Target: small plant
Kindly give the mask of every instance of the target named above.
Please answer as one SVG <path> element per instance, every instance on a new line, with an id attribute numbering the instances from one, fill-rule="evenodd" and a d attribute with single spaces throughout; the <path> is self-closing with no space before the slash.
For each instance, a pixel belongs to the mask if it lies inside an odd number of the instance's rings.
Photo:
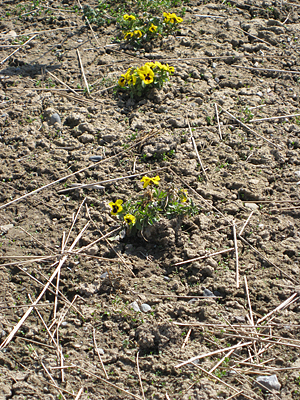
<path id="1" fill-rule="evenodd" d="M 140 97 L 146 93 L 146 91 L 152 88 L 156 88 L 160 89 L 163 85 L 165 81 L 169 80 L 170 75 L 174 74 L 174 67 L 170 66 L 167 64 L 162 64 L 159 62 L 146 62 L 142 67 L 138 68 L 129 68 L 125 74 L 122 74 L 118 81 L 118 85 L 119 89 L 127 91 L 130 93 L 130 97 Z"/>
<path id="2" fill-rule="evenodd" d="M 179 215 L 194 215 L 198 213 L 198 210 L 191 199 L 188 198 L 187 190 L 171 187 L 167 190 L 160 190 L 156 187 L 159 185 L 160 178 L 158 175 L 152 178 L 145 176 L 140 180 L 143 182 L 143 188 L 146 189 L 138 199 L 133 200 L 129 200 L 124 203 L 121 199 L 116 200 L 116 202 L 110 202 L 111 214 L 118 217 L 119 220 L 122 221 L 127 230 L 127 233 L 133 233 L 138 230 L 142 231 L 146 226 L 151 225 L 159 221 L 160 217 L 164 216 L 168 218 L 173 218 Z"/>
<path id="3" fill-rule="evenodd" d="M 183 19 L 174 13 L 168 13 L 164 12 L 162 17 L 150 16 L 147 13 L 141 16 L 130 14 L 125 14 L 120 21 L 120 26 L 124 39 L 130 42 L 136 47 L 141 47 L 145 43 L 153 40 L 158 37 L 167 36 L 176 32 L 178 29 L 179 24 L 183 22 Z"/>

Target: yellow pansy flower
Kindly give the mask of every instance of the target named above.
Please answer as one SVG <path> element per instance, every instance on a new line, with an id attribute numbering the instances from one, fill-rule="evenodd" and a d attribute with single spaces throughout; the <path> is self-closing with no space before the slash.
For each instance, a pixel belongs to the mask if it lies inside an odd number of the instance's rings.
<path id="1" fill-rule="evenodd" d="M 152 23 L 149 29 L 149 31 L 153 33 L 156 32 L 157 28 L 157 26 L 156 26 Z"/>
<path id="2" fill-rule="evenodd" d="M 181 189 L 179 195 L 179 196 L 181 200 L 181 202 L 186 202 L 188 197 L 187 193 L 188 193 L 186 189 Z"/>
<path id="3" fill-rule="evenodd" d="M 129 225 L 135 225 L 136 221 L 136 217 L 130 214 L 126 214 L 124 217 L 124 221 Z"/>
<path id="4" fill-rule="evenodd" d="M 124 36 L 125 41 L 127 39 L 129 39 L 133 37 L 133 33 L 131 32 L 127 32 Z"/>
<path id="5" fill-rule="evenodd" d="M 136 20 L 135 16 L 126 14 L 123 16 L 124 21 L 125 20 L 130 20 L 128 21 L 132 20 Z"/>
<path id="6" fill-rule="evenodd" d="M 182 18 L 175 15 L 175 19 L 177 23 L 182 23 L 183 21 L 183 19 Z"/>
<path id="7" fill-rule="evenodd" d="M 153 184 L 158 185 L 160 180 L 160 178 L 157 174 L 157 176 L 153 178 L 148 178 L 150 177 L 145 176 L 141 179 L 141 183 L 142 182 L 144 183 L 143 188 L 145 189 L 148 185 L 152 185 Z"/>
<path id="8" fill-rule="evenodd" d="M 138 69 L 137 71 L 140 78 L 145 84 L 149 84 L 153 82 L 154 78 L 154 73 L 151 68 L 147 65 L 144 65 L 144 66 Z"/>
<path id="9" fill-rule="evenodd" d="M 110 202 L 109 205 L 110 206 L 112 210 L 111 213 L 112 215 L 116 215 L 122 211 L 123 209 L 122 205 L 123 201 L 121 199 L 117 199 L 115 203 L 114 202 Z"/>
<path id="10" fill-rule="evenodd" d="M 126 83 L 126 79 L 125 75 L 121 75 L 121 76 L 118 81 L 118 85 L 122 87 L 124 87 Z"/>
<path id="11" fill-rule="evenodd" d="M 142 37 L 142 33 L 141 30 L 135 30 L 134 33 L 135 36 L 137 36 L 137 38 L 141 38 Z"/>

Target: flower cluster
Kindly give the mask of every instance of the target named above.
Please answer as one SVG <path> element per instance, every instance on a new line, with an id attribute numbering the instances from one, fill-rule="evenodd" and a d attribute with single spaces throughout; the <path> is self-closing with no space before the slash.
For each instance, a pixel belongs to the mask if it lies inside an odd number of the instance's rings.
<path id="1" fill-rule="evenodd" d="M 115 216 L 124 223 L 127 229 L 127 233 L 133 230 L 143 230 L 146 225 L 151 225 L 159 220 L 161 215 L 163 215 L 168 218 L 172 218 L 178 215 L 194 215 L 199 212 L 192 200 L 188 198 L 187 190 L 183 189 L 178 189 L 171 184 L 167 190 L 158 190 L 157 188 L 161 179 L 158 175 L 154 177 L 145 176 L 140 180 L 143 184 L 143 189 L 147 189 L 139 199 L 131 201 L 129 200 L 125 203 L 120 199 L 116 200 L 116 202 L 110 202 L 109 205 L 111 208 L 111 214 Z"/>
<path id="2" fill-rule="evenodd" d="M 133 15 L 125 14 L 120 22 L 120 25 L 122 29 L 123 37 L 126 41 L 130 41 L 133 45 L 140 46 L 144 42 L 150 41 L 157 37 L 161 36 L 165 36 L 178 30 L 178 24 L 182 23 L 183 19 L 179 17 L 174 13 L 168 13 L 164 12 L 162 18 L 154 17 L 141 17 Z"/>
<path id="3" fill-rule="evenodd" d="M 121 75 L 118 81 L 118 86 L 130 92 L 131 97 L 142 96 L 148 88 L 161 88 L 165 81 L 169 80 L 169 76 L 174 73 L 174 67 L 170 66 L 167 64 L 162 64 L 159 62 L 146 62 L 142 67 L 138 68 L 129 68 L 126 73 Z"/>

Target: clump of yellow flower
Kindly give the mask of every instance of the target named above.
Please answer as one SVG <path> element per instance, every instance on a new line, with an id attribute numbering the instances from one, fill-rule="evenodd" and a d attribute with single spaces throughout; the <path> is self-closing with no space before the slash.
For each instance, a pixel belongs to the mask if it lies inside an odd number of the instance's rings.
<path id="1" fill-rule="evenodd" d="M 179 17 L 174 13 L 168 13 L 164 12 L 163 14 L 164 18 L 164 22 L 167 23 L 172 23 L 170 24 L 178 23 L 182 23 L 183 21 L 184 20 L 180 17 Z"/>
<path id="2" fill-rule="evenodd" d="M 136 217 L 134 215 L 130 214 L 126 214 L 124 217 L 124 221 L 130 226 L 131 226 L 135 225 L 136 221 Z"/>
<path id="3" fill-rule="evenodd" d="M 160 180 L 160 178 L 157 174 L 157 176 L 153 178 L 147 177 L 149 176 L 145 176 L 141 179 L 141 183 L 142 182 L 144 183 L 143 188 L 147 188 L 149 184 L 150 186 L 154 184 L 157 185 L 158 185 Z"/>
<path id="4" fill-rule="evenodd" d="M 126 73 L 122 74 L 118 80 L 118 86 L 130 92 L 131 97 L 138 97 L 142 96 L 147 89 L 152 88 L 161 88 L 166 80 L 169 80 L 169 78 L 174 72 L 174 67 L 158 62 L 153 62 L 149 61 L 151 62 L 146 62 L 143 66 L 134 68 L 130 67 Z"/>
<path id="5" fill-rule="evenodd" d="M 114 202 L 110 202 L 109 205 L 111 208 L 112 209 L 111 212 L 112 215 L 116 215 L 122 211 L 123 209 L 122 205 L 123 201 L 121 199 L 117 199 L 115 203 Z"/>
<path id="6" fill-rule="evenodd" d="M 136 17 L 133 15 L 125 14 L 123 17 L 124 20 L 127 21 L 132 21 L 136 20 Z"/>

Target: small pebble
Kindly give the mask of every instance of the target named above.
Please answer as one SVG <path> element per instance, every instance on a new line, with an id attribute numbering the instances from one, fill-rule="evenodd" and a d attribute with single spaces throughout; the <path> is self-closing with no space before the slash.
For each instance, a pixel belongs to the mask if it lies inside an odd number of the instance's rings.
<path id="1" fill-rule="evenodd" d="M 104 158 L 101 156 L 91 156 L 90 158 L 89 156 L 89 161 L 96 162 L 98 162 L 102 160 Z"/>
<path id="2" fill-rule="evenodd" d="M 100 277 L 101 279 L 105 279 L 108 275 L 108 272 L 103 273 Z"/>
<path id="3" fill-rule="evenodd" d="M 256 93 L 259 97 L 262 97 L 263 95 L 264 94 L 260 91 Z"/>
<path id="4" fill-rule="evenodd" d="M 215 297 L 215 295 L 210 290 L 205 288 L 203 291 L 203 296 L 208 297 Z"/>
<path id="5" fill-rule="evenodd" d="M 141 312 L 140 308 L 137 302 L 135 301 L 131 303 L 130 306 L 135 312 Z"/>
<path id="6" fill-rule="evenodd" d="M 151 306 L 149 306 L 149 305 L 145 303 L 140 306 L 142 307 L 140 307 L 142 312 L 146 313 L 150 311 L 151 310 Z"/>
<path id="7" fill-rule="evenodd" d="M 61 120 L 60 116 L 56 113 L 55 113 L 50 116 L 48 124 L 51 125 L 55 125 L 53 124 L 57 123 L 61 124 Z"/>
<path id="8" fill-rule="evenodd" d="M 164 279 L 166 281 L 170 281 L 171 280 L 168 276 L 164 276 L 163 280 Z"/>
<path id="9" fill-rule="evenodd" d="M 102 355 L 104 355 L 104 350 L 101 348 L 99 348 L 97 349 L 99 354 Z"/>
<path id="10" fill-rule="evenodd" d="M 273 390 L 280 391 L 281 385 L 278 380 L 276 375 L 273 375 L 269 376 L 258 376 L 256 379 L 256 386 L 260 388 L 264 391 L 266 391 L 265 387 L 270 390 Z M 259 383 L 261 384 L 263 385 L 259 385 Z"/>
<path id="11" fill-rule="evenodd" d="M 64 321 L 61 323 L 62 328 L 63 327 L 64 327 L 68 325 L 68 323 Z"/>
<path id="12" fill-rule="evenodd" d="M 245 205 L 244 203 L 245 207 L 249 208 L 253 210 L 256 210 L 260 207 L 255 203 L 245 203 Z"/>

